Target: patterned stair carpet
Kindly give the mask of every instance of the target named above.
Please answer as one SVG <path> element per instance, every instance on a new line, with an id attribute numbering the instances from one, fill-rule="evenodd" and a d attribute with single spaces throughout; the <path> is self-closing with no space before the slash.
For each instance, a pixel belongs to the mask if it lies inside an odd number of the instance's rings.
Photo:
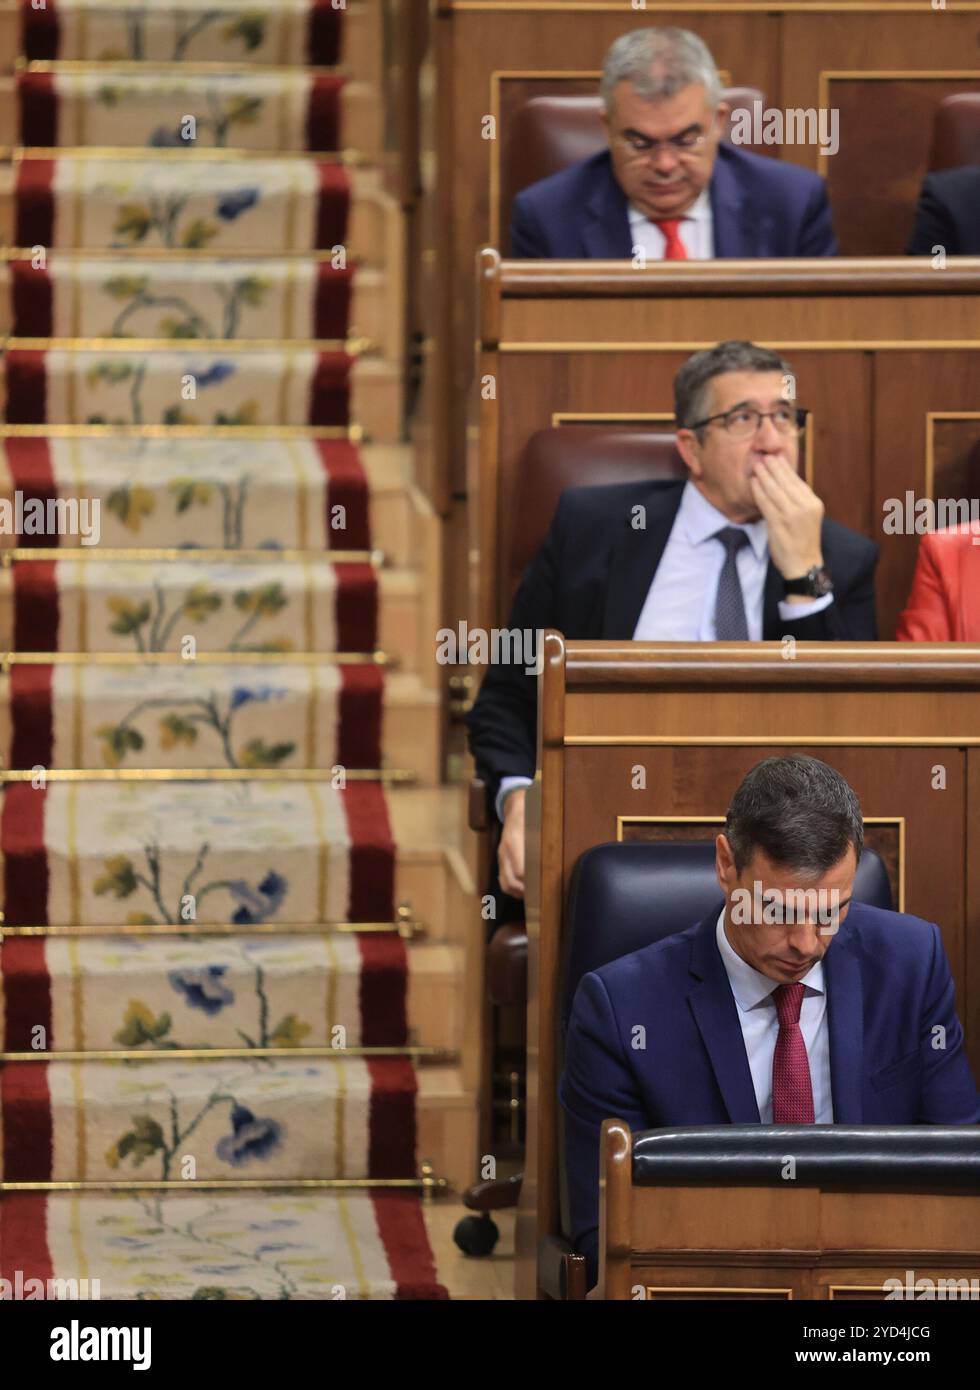
<path id="1" fill-rule="evenodd" d="M 344 77 L 300 71 L 261 73 L 155 73 L 92 69 L 88 71 L 22 72 L 17 77 L 19 144 L 38 147 L 77 146 L 232 148 L 277 153 L 298 151 L 335 152 L 339 146 Z"/>
<path id="2" fill-rule="evenodd" d="M 51 1022 L 47 1046 L 53 1051 L 255 1047 L 325 1048 L 339 1041 L 351 1047 L 403 1046 L 406 1042 L 406 947 L 398 935 L 326 932 L 317 936 L 289 934 L 248 935 L 207 936 L 185 935 L 94 935 L 77 938 L 11 937 L 4 945 L 2 961 L 7 1006 L 0 1017 L 0 1035 L 7 1051 L 31 1051 L 32 1030 L 43 1016 Z"/>
<path id="3" fill-rule="evenodd" d="M 178 924 L 189 920 L 181 907 L 192 896 L 197 924 L 236 923 L 245 926 L 274 919 L 299 924 L 392 920 L 395 851 L 384 793 L 376 782 L 352 782 L 342 789 L 324 781 L 112 781 L 52 783 L 45 788 L 22 783 L 6 787 L 0 818 L 6 925 Z"/>
<path id="4" fill-rule="evenodd" d="M 85 257 L 53 252 L 41 267 L 28 257 L 11 261 L 10 315 L 14 337 L 113 337 L 229 339 L 343 339 L 347 335 L 356 271 L 323 259 L 283 260 L 186 261 L 114 256 Z"/>
<path id="5" fill-rule="evenodd" d="M 373 665 L 210 665 L 202 663 L 183 669 L 165 666 L 14 666 L 7 691 L 11 720 L 5 764 L 12 768 L 186 768 L 379 769 L 382 757 L 383 671 Z"/>
<path id="6" fill-rule="evenodd" d="M 437 1278 L 418 1200 L 409 1193 L 376 1190 L 372 1192 L 310 1192 L 288 1195 L 250 1191 L 195 1194 L 58 1193 L 45 1197 L 32 1194 L 6 1195 L 0 1205 L 0 1277 L 23 1279 L 98 1279 L 102 1299 L 439 1299 L 448 1296 Z"/>
<path id="7" fill-rule="evenodd" d="M 122 60 L 155 63 L 190 61 L 220 61 L 241 64 L 333 65 L 341 59 L 344 11 L 325 0 L 209 0 L 206 7 L 194 0 L 129 0 L 125 6 L 105 0 L 47 0 L 43 9 L 22 5 L 22 52 L 31 60 L 117 61 Z"/>
<path id="8" fill-rule="evenodd" d="M 136 150 L 121 158 L 26 155 L 17 162 L 15 241 L 19 247 L 41 246 L 73 250 L 138 247 L 249 253 L 269 248 L 281 254 L 330 248 L 344 242 L 351 188 L 348 172 L 342 163 L 297 157 L 226 159 L 180 150 L 158 150 L 151 156 Z"/>
<path id="9" fill-rule="evenodd" d="M 368 485 L 358 448 L 344 440 L 292 438 L 169 437 L 165 438 L 114 436 L 59 439 L 7 437 L 0 455 L 0 498 L 19 491 L 27 498 L 78 504 L 85 498 L 91 512 L 97 501 L 100 518 L 98 544 L 110 548 L 166 546 L 230 549 L 368 550 L 371 546 Z M 17 530 L 17 545 L 58 545 L 59 537 L 40 533 L 26 520 Z M 62 545 L 79 543 L 62 537 Z"/>
<path id="10" fill-rule="evenodd" d="M 298 1054 L 294 1059 L 177 1060 L 160 1055 L 146 1061 L 6 1062 L 0 1081 L 6 1127 L 14 1131 L 13 1151 L 4 1154 L 5 1181 L 111 1181 L 115 1179 L 175 1180 L 184 1164 L 188 1181 L 249 1178 L 277 1181 L 358 1177 L 411 1179 L 415 1174 L 415 1075 L 411 1063 L 401 1058 L 307 1059 Z"/>
<path id="11" fill-rule="evenodd" d="M 284 347 L 269 349 L 231 348 L 218 352 L 195 349 L 115 349 L 103 351 L 81 349 L 9 350 L 3 360 L 8 424 L 83 424 L 215 426 L 346 426 L 349 422 L 350 373 L 354 359 L 347 352 Z"/>
<path id="12" fill-rule="evenodd" d="M 377 622 L 377 572 L 368 564 L 333 564 L 325 561 L 209 562 L 174 560 L 156 569 L 144 560 L 90 560 L 83 552 L 81 558 L 52 561 L 21 560 L 13 566 L 14 608 L 13 649 L 19 651 L 155 652 L 324 652 L 371 652 L 375 645 Z"/>
<path id="13" fill-rule="evenodd" d="M 12 210 L 16 253 L 0 267 L 0 287 L 15 340 L 3 357 L 7 429 L 0 463 L 0 508 L 13 515 L 20 547 L 66 547 L 64 557 L 17 558 L 0 576 L 0 645 L 24 653 L 98 653 L 102 661 L 15 663 L 0 676 L 8 767 L 99 770 L 107 780 L 37 779 L 4 787 L 0 820 L 5 927 L 71 929 L 84 935 L 5 935 L 0 950 L 0 1012 L 7 1062 L 0 1067 L 3 1182 L 178 1183 L 179 1190 L 5 1191 L 0 1199 L 0 1276 L 6 1279 L 99 1279 L 103 1298 L 442 1298 L 417 1187 L 377 1188 L 382 1179 L 417 1184 L 425 1155 L 418 1152 L 418 1077 L 409 1044 L 408 1002 L 425 969 L 397 933 L 339 928 L 393 922 L 397 849 L 382 783 L 336 776 L 336 770 L 382 767 L 384 671 L 374 662 L 382 588 L 375 563 L 344 556 L 372 550 L 370 488 L 350 424 L 394 441 L 400 306 L 387 298 L 398 278 L 379 171 L 368 166 L 380 127 L 374 4 L 338 9 L 328 0 L 47 0 L 44 9 L 21 5 L 23 56 L 45 65 L 69 59 L 88 68 L 20 70 L 16 82 L 20 129 Z M 38 531 L 24 501 L 44 510 L 100 505 L 99 545 Z M 198 781 L 115 778 L 138 769 L 202 771 Z M 180 652 L 188 641 L 205 659 L 143 664 L 139 653 Z M 367 339 L 395 345 L 389 362 L 370 359 Z M 323 780 L 282 780 L 273 775 L 320 768 Z M 265 773 L 235 781 L 207 776 L 210 770 Z M 242 654 L 233 664 L 206 660 L 207 651 Z M 443 1035 L 423 1017 L 418 1042 Z M 369 1184 L 306 1189 L 308 1181 Z M 319 438 L 285 428 L 325 426 Z"/>

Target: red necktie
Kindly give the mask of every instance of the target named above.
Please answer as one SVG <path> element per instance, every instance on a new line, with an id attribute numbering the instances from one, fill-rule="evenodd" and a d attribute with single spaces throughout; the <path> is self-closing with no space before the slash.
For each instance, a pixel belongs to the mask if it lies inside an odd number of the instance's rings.
<path id="1" fill-rule="evenodd" d="M 806 1048 L 799 1023 L 799 1019 L 805 986 L 802 982 L 779 985 L 772 994 L 779 1022 L 779 1030 L 773 1057 L 772 1088 L 773 1124 L 814 1124 L 814 1112 L 811 1079 Z"/>
<path id="2" fill-rule="evenodd" d="M 660 229 L 665 238 L 664 260 L 684 260 L 688 259 L 687 251 L 679 235 L 679 229 L 682 219 L 666 219 L 662 220 L 654 220 L 654 225 Z"/>

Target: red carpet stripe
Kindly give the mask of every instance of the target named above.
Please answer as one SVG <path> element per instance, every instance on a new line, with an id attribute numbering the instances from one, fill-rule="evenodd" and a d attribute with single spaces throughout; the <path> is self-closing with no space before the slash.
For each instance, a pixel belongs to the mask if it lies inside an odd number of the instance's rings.
<path id="1" fill-rule="evenodd" d="M 19 769 L 53 765 L 53 724 L 52 685 L 54 669 L 51 665 L 29 666 L 14 665 L 10 673 L 10 699 L 12 732 L 10 753 L 11 767 Z"/>
<path id="2" fill-rule="evenodd" d="M 340 95 L 346 80 L 340 76 L 316 76 L 311 85 L 306 126 L 306 149 L 316 152 L 337 152 L 341 144 L 340 121 Z"/>
<path id="3" fill-rule="evenodd" d="M 53 652 L 59 648 L 60 607 L 54 561 L 17 562 L 13 567 L 14 607 L 14 649 L 18 651 L 34 651 Z"/>
<path id="4" fill-rule="evenodd" d="M 384 678 L 380 667 L 366 665 L 340 666 L 341 684 L 336 755 L 335 759 L 341 766 L 363 768 L 380 768 L 381 760 Z"/>
<path id="5" fill-rule="evenodd" d="M 369 564 L 338 564 L 336 568 L 338 580 L 336 607 L 336 621 L 339 650 L 345 652 L 372 652 L 375 648 L 377 639 L 378 589 L 376 572 Z"/>
<path id="6" fill-rule="evenodd" d="M 24 337 L 53 337 L 53 287 L 49 271 L 44 268 L 35 268 L 29 260 L 18 260 L 10 263 L 12 281 L 13 335 Z"/>
<path id="7" fill-rule="evenodd" d="M 342 28 L 342 10 L 334 6 L 331 0 L 313 0 L 309 15 L 307 45 L 309 62 L 314 65 L 334 65 L 340 60 Z"/>
<path id="8" fill-rule="evenodd" d="M 32 0 L 21 0 L 21 46 L 26 58 L 32 61 L 53 60 L 58 57 L 60 46 L 60 24 L 56 0 L 47 0 L 43 8 L 36 8 Z"/>
<path id="9" fill-rule="evenodd" d="M 325 521 L 328 546 L 346 549 L 369 549 L 371 544 L 369 520 L 369 489 L 358 446 L 348 441 L 316 440 L 316 447 L 328 480 L 327 511 Z M 332 508 L 339 505 L 344 507 L 345 528 L 335 528 L 332 524 Z"/>
<path id="10" fill-rule="evenodd" d="M 422 1214 L 421 1200 L 412 1193 L 377 1190 L 372 1196 L 378 1228 L 397 1289 L 396 1297 L 400 1300 L 427 1299 L 449 1299 L 448 1291 L 439 1282 Z"/>
<path id="11" fill-rule="evenodd" d="M 403 1178 L 416 1176 L 416 1104 L 417 1080 L 412 1062 L 406 1058 L 370 1058 L 367 1063 L 371 1080 L 369 1155 L 367 1175 L 373 1178 Z"/>
<path id="12" fill-rule="evenodd" d="M 407 1009 L 407 988 L 408 960 L 405 944 L 399 936 L 376 936 L 372 934 L 357 937 L 361 960 L 360 987 L 361 1036 L 363 1046 L 405 1046 L 408 1038 Z"/>
<path id="13" fill-rule="evenodd" d="M 354 360 L 349 354 L 342 352 L 318 353 L 311 386 L 308 416 L 310 424 L 321 426 L 340 426 L 349 424 L 350 373 Z"/>
<path id="14" fill-rule="evenodd" d="M 7 353 L 5 363 L 6 393 L 6 421 L 11 424 L 42 423 L 47 420 L 47 406 L 46 387 L 47 379 L 45 353 L 39 350 L 13 350 Z"/>
<path id="15" fill-rule="evenodd" d="M 8 924 L 43 925 L 47 923 L 48 866 L 44 840 L 45 791 L 24 783 L 5 788 L 0 825 L 0 846 L 3 854 L 5 919 Z M 0 1067 L 0 1110 L 6 1118 L 20 1112 L 31 1118 L 26 1137 L 20 1125 L 4 1124 L 3 1175 L 7 1181 L 46 1180 L 51 1176 L 53 1133 L 46 1064 Z M 52 1030 L 51 995 L 42 939 L 15 939 L 19 948 L 11 965 L 9 940 L 2 945 L 3 971 L 18 968 L 18 989 L 4 989 L 5 1036 L 28 1044 L 35 1026 L 45 1029 L 45 1040 L 50 1046 Z"/>
<path id="16" fill-rule="evenodd" d="M 0 1199 L 0 1276 L 14 1283 L 19 1270 L 25 1283 L 29 1279 L 40 1279 L 46 1281 L 54 1277 L 54 1269 L 47 1242 L 47 1199 L 43 1193 L 20 1193 Z"/>
<path id="17" fill-rule="evenodd" d="M 51 160 L 24 160 L 18 167 L 16 187 L 15 242 L 19 247 L 51 247 L 54 242 L 54 199 L 53 184 L 55 161 Z"/>
<path id="18" fill-rule="evenodd" d="M 44 439 L 9 439 L 5 441 L 6 458 L 16 490 L 22 492 L 25 498 L 40 498 L 45 502 L 56 499 L 58 495 L 48 441 Z M 57 533 L 24 534 L 18 531 L 17 544 L 23 547 L 37 546 L 42 547 L 56 546 L 60 543 Z"/>
<path id="19" fill-rule="evenodd" d="M 319 196 L 318 201 L 315 249 L 328 249 L 343 244 L 346 232 L 350 198 L 350 185 L 346 170 L 341 164 L 320 161 L 317 165 L 319 180 Z"/>
<path id="20" fill-rule="evenodd" d="M 394 914 L 394 882 L 395 848 L 383 789 L 378 783 L 349 783 L 343 795 L 343 803 L 351 845 L 349 917 L 351 921 L 390 921 Z"/>
<path id="21" fill-rule="evenodd" d="M 314 336 L 320 339 L 341 339 L 347 337 L 354 272 L 353 268 L 339 269 L 323 261 L 317 265 L 318 272 L 314 306 Z"/>
<path id="22" fill-rule="evenodd" d="M 19 142 L 24 145 L 51 148 L 59 145 L 59 103 L 54 84 L 54 74 L 34 72 L 24 72 L 17 75 L 17 88 L 20 126 L 19 133 Z"/>
<path id="23" fill-rule="evenodd" d="M 45 790 L 24 783 L 6 786 L 3 795 L 3 807 L 0 813 L 0 848 L 3 858 L 5 922 L 9 925 L 46 925 L 47 919 L 48 871 L 46 850 L 44 842 L 44 820 Z"/>

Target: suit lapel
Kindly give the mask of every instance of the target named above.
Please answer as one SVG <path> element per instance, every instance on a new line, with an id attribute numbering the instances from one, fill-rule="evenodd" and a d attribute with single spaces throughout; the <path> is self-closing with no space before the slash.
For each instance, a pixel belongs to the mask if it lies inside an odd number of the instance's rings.
<path id="1" fill-rule="evenodd" d="M 832 1100 L 835 1124 L 859 1124 L 863 1122 L 862 1085 L 864 1062 L 862 981 L 859 962 L 851 944 L 851 937 L 846 919 L 824 956 L 824 975 L 826 983 Z"/>
<path id="2" fill-rule="evenodd" d="M 632 240 L 630 232 L 627 199 L 612 172 L 611 162 L 608 158 L 599 166 L 595 187 L 587 202 L 587 215 L 582 226 L 582 239 L 589 257 L 597 259 L 619 259 L 632 257 Z"/>
<path id="3" fill-rule="evenodd" d="M 762 630 L 763 640 L 779 640 L 781 635 L 780 628 L 781 624 L 778 607 L 783 591 L 783 578 L 769 559 L 765 578 L 763 598 L 763 623 Z"/>
<path id="4" fill-rule="evenodd" d="M 719 147 L 709 189 L 709 196 L 711 207 L 715 258 L 749 258 L 767 255 L 768 251 L 761 241 L 758 215 L 755 209 L 744 200 L 736 172 L 730 165 L 731 157 L 725 145 Z"/>
<path id="5" fill-rule="evenodd" d="M 760 1123 L 760 1117 L 736 1004 L 715 937 L 717 918 L 716 913 L 702 922 L 692 945 L 691 972 L 698 978 L 688 996 L 688 1001 L 705 1047 L 731 1123 Z"/>
<path id="6" fill-rule="evenodd" d="M 631 640 L 655 573 L 661 559 L 680 504 L 683 484 L 679 482 L 676 487 L 637 495 L 636 505 L 646 506 L 647 524 L 645 529 L 633 529 L 629 515 L 624 519 L 623 532 L 614 546 L 611 558 L 600 637 L 607 640 Z"/>

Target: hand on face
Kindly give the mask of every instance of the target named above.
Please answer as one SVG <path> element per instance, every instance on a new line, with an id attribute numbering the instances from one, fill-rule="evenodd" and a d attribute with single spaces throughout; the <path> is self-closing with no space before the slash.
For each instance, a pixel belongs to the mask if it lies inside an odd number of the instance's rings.
<path id="1" fill-rule="evenodd" d="M 786 580 L 802 577 L 812 566 L 822 566 L 821 525 L 824 514 L 824 505 L 810 487 L 780 455 L 773 454 L 756 460 L 749 480 L 753 498 L 767 525 L 769 554 L 775 567 Z"/>

